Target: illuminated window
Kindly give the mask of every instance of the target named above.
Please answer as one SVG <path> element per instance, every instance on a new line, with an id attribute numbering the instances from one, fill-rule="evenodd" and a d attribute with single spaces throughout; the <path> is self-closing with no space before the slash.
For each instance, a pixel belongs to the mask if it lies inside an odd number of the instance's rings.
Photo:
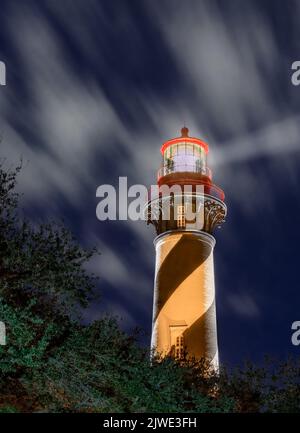
<path id="1" fill-rule="evenodd" d="M 177 207 L 177 227 L 182 228 L 186 226 L 185 210 L 185 206 L 180 205 L 180 206 Z"/>
<path id="2" fill-rule="evenodd" d="M 182 216 L 178 216 L 177 223 L 177 227 L 182 228 L 184 228 L 186 224 L 184 223 L 186 223 L 185 218 L 185 216 L 181 215 Z"/>
<path id="3" fill-rule="evenodd" d="M 175 358 L 178 359 L 183 359 L 184 357 L 184 339 L 182 335 L 176 338 Z"/>

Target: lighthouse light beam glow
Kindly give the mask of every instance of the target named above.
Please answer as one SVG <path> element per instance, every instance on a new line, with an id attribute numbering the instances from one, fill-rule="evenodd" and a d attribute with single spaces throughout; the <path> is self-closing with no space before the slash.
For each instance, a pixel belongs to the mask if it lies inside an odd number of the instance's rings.
<path id="1" fill-rule="evenodd" d="M 226 217 L 226 206 L 224 202 L 224 192 L 212 182 L 212 174 L 207 165 L 207 156 L 209 149 L 208 144 L 197 138 L 189 137 L 188 130 L 185 126 L 181 131 L 181 136 L 167 141 L 162 146 L 161 150 L 163 162 L 158 172 L 158 184 L 159 188 L 176 186 L 181 193 L 180 200 L 171 193 L 167 199 L 161 192 L 156 199 L 151 198 L 147 204 L 148 223 L 155 225 L 157 236 L 154 241 L 156 256 L 151 347 L 153 355 L 163 356 L 171 356 L 178 360 L 191 358 L 208 360 L 216 370 L 219 365 L 217 335 L 213 252 L 215 244 L 215 239 L 212 234 L 215 227 L 220 225 Z M 169 218 L 164 218 L 165 204 L 167 202 Z M 191 214 L 196 216 L 192 221 L 188 217 Z M 185 192 L 188 184 L 190 193 Z M 197 213 L 201 213 L 201 218 L 197 218 Z M 199 195 L 199 185 L 202 191 Z"/>

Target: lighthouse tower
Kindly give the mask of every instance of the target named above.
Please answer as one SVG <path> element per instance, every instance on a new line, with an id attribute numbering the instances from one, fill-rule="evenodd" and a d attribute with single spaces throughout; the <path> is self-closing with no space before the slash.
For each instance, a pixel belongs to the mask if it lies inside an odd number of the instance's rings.
<path id="1" fill-rule="evenodd" d="M 209 360 L 218 369 L 218 351 L 216 321 L 214 268 L 213 250 L 216 242 L 212 234 L 215 227 L 220 226 L 226 216 L 226 206 L 224 202 L 224 192 L 212 182 L 212 175 L 207 163 L 208 145 L 202 140 L 189 136 L 189 130 L 185 126 L 181 131 L 181 136 L 167 141 L 161 146 L 162 162 L 157 181 L 159 189 L 156 197 L 151 196 L 147 204 L 147 221 L 155 226 L 157 236 L 154 241 L 156 257 L 153 310 L 152 339 L 151 344 L 153 352 L 161 356 L 172 356 L 177 359 L 192 358 Z"/>

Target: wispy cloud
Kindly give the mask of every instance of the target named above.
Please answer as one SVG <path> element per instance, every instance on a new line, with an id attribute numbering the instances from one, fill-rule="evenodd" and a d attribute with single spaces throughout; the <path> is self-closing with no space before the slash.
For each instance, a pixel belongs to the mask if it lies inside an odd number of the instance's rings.
<path id="1" fill-rule="evenodd" d="M 254 299 L 249 294 L 245 293 L 238 294 L 232 294 L 227 297 L 227 301 L 230 308 L 234 313 L 245 318 L 256 318 L 260 316 L 260 311 L 258 306 Z"/>
<path id="2" fill-rule="evenodd" d="M 210 164 L 216 172 L 218 181 L 245 212 L 256 212 L 253 203 L 268 201 L 271 208 L 273 197 L 265 193 L 269 186 L 264 174 L 255 172 L 246 164 L 262 157 L 274 160 L 282 156 L 299 154 L 299 115 L 287 98 L 277 98 L 277 70 L 288 67 L 266 15 L 249 3 L 241 8 L 233 8 L 230 1 L 225 13 L 215 1 L 190 1 L 188 8 L 185 2 L 175 0 L 171 2 L 143 2 L 145 20 L 153 26 L 148 32 L 162 42 L 155 53 L 166 62 L 171 84 L 164 93 L 139 82 L 147 75 L 147 59 L 150 54 L 144 29 L 128 7 L 119 2 L 117 13 L 103 2 L 90 1 L 88 7 L 82 2 L 45 2 L 45 8 L 12 5 L 6 19 L 9 36 L 22 71 L 22 83 L 28 95 L 27 101 L 19 100 L 17 91 L 8 86 L 0 102 L 1 129 L 3 133 L 2 151 L 12 161 L 18 161 L 21 154 L 26 162 L 19 187 L 25 192 L 25 200 L 58 215 L 67 207 L 79 215 L 78 228 L 89 242 L 98 243 L 103 257 L 91 265 L 114 290 L 117 298 L 122 291 L 122 309 L 129 311 L 127 320 L 134 315 L 129 304 L 142 302 L 138 309 L 143 314 L 152 314 L 149 306 L 153 280 L 144 270 L 153 265 L 152 231 L 141 223 L 123 223 L 119 225 L 125 238 L 136 237 L 137 265 L 134 269 L 130 253 L 121 255 L 117 237 L 107 241 L 95 214 L 87 216 L 84 202 L 94 203 L 98 183 L 116 183 L 118 175 L 127 175 L 131 183 L 153 184 L 160 161 L 159 145 L 162 141 L 177 134 L 184 120 L 190 128 L 191 134 L 205 138 L 211 145 Z M 229 305 L 236 311 L 257 318 L 258 308 L 250 296 L 232 296 Z M 114 52 L 122 38 L 127 42 L 127 54 L 132 66 L 126 80 L 124 67 L 119 60 L 125 54 Z M 235 228 L 229 224 L 222 242 L 237 242 Z M 280 165 L 274 163 L 272 177 L 280 173 Z M 286 160 L 290 173 L 297 169 Z M 143 306 L 142 296 L 147 296 Z"/>

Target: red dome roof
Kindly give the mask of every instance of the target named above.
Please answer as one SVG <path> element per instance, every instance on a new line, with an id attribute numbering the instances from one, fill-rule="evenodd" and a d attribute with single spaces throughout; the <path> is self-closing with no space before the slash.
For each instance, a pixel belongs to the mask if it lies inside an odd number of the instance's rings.
<path id="1" fill-rule="evenodd" d="M 202 140 L 199 139 L 194 137 L 189 137 L 188 134 L 189 130 L 185 127 L 184 126 L 181 130 L 182 135 L 180 136 L 182 137 L 177 137 L 164 142 L 161 148 L 161 152 L 163 155 L 165 151 L 169 146 L 180 143 L 187 143 L 194 144 L 198 145 L 203 148 L 206 153 L 207 154 L 209 150 L 209 147 L 207 143 Z"/>

